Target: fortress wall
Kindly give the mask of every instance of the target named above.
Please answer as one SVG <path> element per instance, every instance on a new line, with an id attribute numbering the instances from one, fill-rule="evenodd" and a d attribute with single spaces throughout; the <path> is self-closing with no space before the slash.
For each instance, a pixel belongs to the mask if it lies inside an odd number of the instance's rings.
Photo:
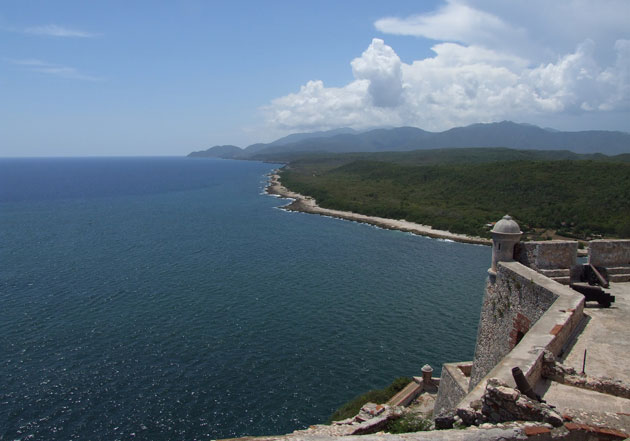
<path id="1" fill-rule="evenodd" d="M 532 241 L 517 243 L 515 247 L 514 259 L 535 270 L 562 269 L 569 269 L 576 265 L 577 261 L 577 257 L 578 241 Z"/>
<path id="2" fill-rule="evenodd" d="M 506 355 L 514 348 L 519 341 L 557 298 L 557 294 L 552 291 L 534 283 L 530 273 L 522 270 L 530 270 L 522 265 L 516 268 L 509 267 L 504 263 L 499 263 L 497 269 L 496 279 L 494 283 L 488 277 L 482 308 L 470 384 L 471 389 Z"/>
<path id="3" fill-rule="evenodd" d="M 461 362 L 459 363 L 447 363 L 443 364 L 438 394 L 434 407 L 434 416 L 438 415 L 443 411 L 457 408 L 458 403 L 468 394 L 469 378 L 463 373 L 462 368 L 468 371 L 468 375 L 472 366 L 472 362 Z"/>
<path id="4" fill-rule="evenodd" d="M 459 403 L 458 408 L 470 408 L 470 403 L 481 398 L 485 389 L 486 381 L 490 378 L 497 378 L 512 387 L 516 386 L 510 370 L 516 366 L 520 367 L 530 384 L 535 385 L 541 378 L 543 352 L 547 349 L 557 356 L 565 346 L 583 318 L 584 297 L 571 289 L 517 262 L 501 262 L 498 267 L 495 287 L 489 282 L 489 290 L 486 294 L 472 375 L 470 392 Z M 521 302 L 516 304 L 524 308 L 519 311 L 525 315 L 532 311 L 543 311 L 537 320 L 530 323 L 531 327 L 519 343 L 500 358 L 497 356 L 509 345 L 509 335 L 500 329 L 501 323 L 506 326 L 510 323 L 503 319 L 483 321 L 484 313 L 494 319 L 490 300 L 502 296 L 515 300 L 522 296 Z M 514 311 L 510 316 L 517 317 L 520 312 Z M 491 336 L 492 329 L 499 334 L 495 337 Z M 485 371 L 484 376 L 479 377 Z"/>
<path id="5" fill-rule="evenodd" d="M 618 267 L 630 265 L 630 240 L 593 240 L 589 242 L 588 260 L 591 265 L 598 267 Z"/>

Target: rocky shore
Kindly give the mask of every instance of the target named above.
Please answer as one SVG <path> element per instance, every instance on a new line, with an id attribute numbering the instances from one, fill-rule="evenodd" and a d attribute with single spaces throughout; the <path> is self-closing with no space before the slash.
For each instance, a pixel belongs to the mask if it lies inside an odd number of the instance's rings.
<path id="1" fill-rule="evenodd" d="M 346 211 L 329 209 L 320 207 L 313 198 L 296 193 L 291 191 L 282 185 L 280 181 L 280 177 L 276 172 L 269 175 L 269 183 L 266 189 L 266 193 L 295 200 L 288 205 L 282 208 L 289 211 L 295 211 L 316 214 L 364 223 L 387 229 L 398 230 L 424 236 L 466 243 L 487 245 L 491 245 L 491 240 L 483 238 L 454 233 L 447 231 L 434 229 L 430 226 L 415 223 L 404 220 L 398 220 L 364 215 Z"/>

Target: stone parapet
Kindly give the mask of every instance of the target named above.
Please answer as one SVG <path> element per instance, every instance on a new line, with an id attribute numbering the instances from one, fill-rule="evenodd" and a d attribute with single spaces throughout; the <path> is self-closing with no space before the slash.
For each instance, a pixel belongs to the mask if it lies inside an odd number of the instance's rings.
<path id="1" fill-rule="evenodd" d="M 600 378 L 577 373 L 574 368 L 557 363 L 553 354 L 546 350 L 543 359 L 543 368 L 542 375 L 546 378 L 559 383 L 623 398 L 630 399 L 630 385 L 620 380 L 616 380 L 609 378 Z"/>
<path id="2" fill-rule="evenodd" d="M 543 355 L 545 350 L 557 355 L 568 341 L 571 335 L 583 318 L 584 297 L 566 286 L 560 284 L 517 262 L 503 262 L 498 265 L 498 271 L 495 286 L 500 292 L 494 293 L 512 301 L 515 308 L 507 322 L 487 316 L 492 313 L 492 307 L 486 303 L 493 300 L 493 295 L 486 295 L 471 380 L 471 390 L 459 404 L 460 408 L 470 407 L 472 403 L 480 400 L 486 387 L 486 383 L 489 378 L 496 378 L 512 387 L 516 386 L 512 376 L 512 367 L 520 367 L 530 384 L 535 384 L 541 379 Z M 520 340 L 514 348 L 510 348 L 510 337 L 503 328 L 509 329 L 509 322 L 514 320 L 519 313 L 526 316 L 532 312 L 527 309 L 536 306 L 533 311 L 540 314 L 536 319 L 530 318 L 532 324 L 530 329 L 522 335 Z M 528 298 L 531 304 L 514 302 L 520 298 Z M 495 320 L 484 323 L 484 311 L 487 320 Z"/>
<path id="3" fill-rule="evenodd" d="M 561 285 L 533 270 L 517 262 L 501 262 L 497 267 L 497 275 L 494 281 L 488 279 L 484 298 L 478 331 L 474 360 L 470 382 L 470 390 L 505 356 L 512 351 L 530 329 L 557 299 L 559 295 L 555 289 Z M 563 286 L 563 293 L 574 293 L 567 287 Z"/>
<path id="4" fill-rule="evenodd" d="M 588 255 L 589 263 L 597 267 L 621 267 L 630 265 L 630 240 L 594 240 L 589 242 L 589 250 Z"/>
<path id="5" fill-rule="evenodd" d="M 434 408 L 434 415 L 436 416 L 446 411 L 455 409 L 458 404 L 461 400 L 468 393 L 470 373 L 472 366 L 472 361 L 467 362 L 451 363 L 443 364 L 439 389 L 438 394 Z"/>
<path id="6" fill-rule="evenodd" d="M 544 270 L 571 269 L 577 262 L 578 241 L 531 241 L 518 243 L 515 247 L 515 260 L 537 271 Z"/>

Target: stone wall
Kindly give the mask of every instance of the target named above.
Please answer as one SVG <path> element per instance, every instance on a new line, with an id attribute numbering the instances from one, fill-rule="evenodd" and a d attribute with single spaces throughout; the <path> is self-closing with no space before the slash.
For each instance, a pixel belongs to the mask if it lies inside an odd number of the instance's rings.
<path id="1" fill-rule="evenodd" d="M 459 403 L 457 412 L 475 412 L 472 407 L 483 395 L 487 381 L 491 378 L 496 378 L 512 387 L 516 386 L 512 377 L 511 369 L 516 366 L 520 367 L 530 384 L 536 384 L 541 379 L 543 366 L 543 356 L 547 350 L 556 356 L 564 350 L 572 334 L 584 318 L 584 296 L 561 284 L 518 262 L 501 262 L 498 266 L 498 271 L 495 286 L 490 289 L 491 295 L 486 298 L 501 295 L 511 299 L 521 296 L 530 298 L 528 302 L 518 303 L 524 308 L 511 314 L 517 324 L 523 320 L 518 318 L 519 312 L 530 320 L 530 328 L 519 343 L 496 363 L 497 355 L 510 346 L 510 334 L 500 328 L 501 324 L 507 328 L 509 321 L 489 320 L 483 318 L 491 309 L 484 300 L 484 305 L 472 376 L 477 384 L 473 385 L 472 377 L 470 391 Z M 531 320 L 528 311 L 537 309 L 545 312 L 536 320 Z M 482 378 L 477 377 L 489 367 L 490 371 Z M 491 335 L 493 329 L 497 332 L 497 336 Z M 483 345 L 489 345 L 489 349 Z"/>
<path id="2" fill-rule="evenodd" d="M 630 240 L 594 240 L 589 242 L 589 251 L 588 253 L 589 263 L 597 267 L 620 267 L 630 265 Z"/>
<path id="3" fill-rule="evenodd" d="M 515 247 L 514 259 L 535 270 L 571 269 L 577 263 L 577 257 L 578 241 L 532 241 L 518 243 Z"/>
<path id="4" fill-rule="evenodd" d="M 552 291 L 534 282 L 533 279 L 508 267 L 503 263 L 499 263 L 497 270 L 497 275 L 494 283 L 489 277 L 486 283 L 486 290 L 483 302 L 469 389 L 471 389 L 506 355 L 510 352 L 529 330 L 532 325 L 539 319 L 556 299 L 557 295 Z"/>
<path id="5" fill-rule="evenodd" d="M 445 411 L 452 410 L 456 408 L 461 399 L 468 393 L 470 370 L 472 366 L 472 362 L 461 362 L 459 363 L 447 363 L 443 364 L 438 394 L 434 408 L 434 417 Z M 468 376 L 464 375 L 467 370 Z"/>

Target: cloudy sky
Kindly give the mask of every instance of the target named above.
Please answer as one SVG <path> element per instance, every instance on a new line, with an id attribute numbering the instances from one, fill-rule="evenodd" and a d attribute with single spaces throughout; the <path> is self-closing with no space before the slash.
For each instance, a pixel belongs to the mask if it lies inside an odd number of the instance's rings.
<path id="1" fill-rule="evenodd" d="M 630 132 L 630 0 L 511 0 L 376 1 L 358 0 L 305 2 L 300 0 L 280 1 L 198 0 L 166 1 L 7 1 L 0 3 L 0 156 L 157 155 L 178 155 L 220 144 L 247 145 L 292 133 L 346 127 L 416 126 L 433 132 L 471 123 L 510 120 L 566 130 L 604 129 Z"/>

